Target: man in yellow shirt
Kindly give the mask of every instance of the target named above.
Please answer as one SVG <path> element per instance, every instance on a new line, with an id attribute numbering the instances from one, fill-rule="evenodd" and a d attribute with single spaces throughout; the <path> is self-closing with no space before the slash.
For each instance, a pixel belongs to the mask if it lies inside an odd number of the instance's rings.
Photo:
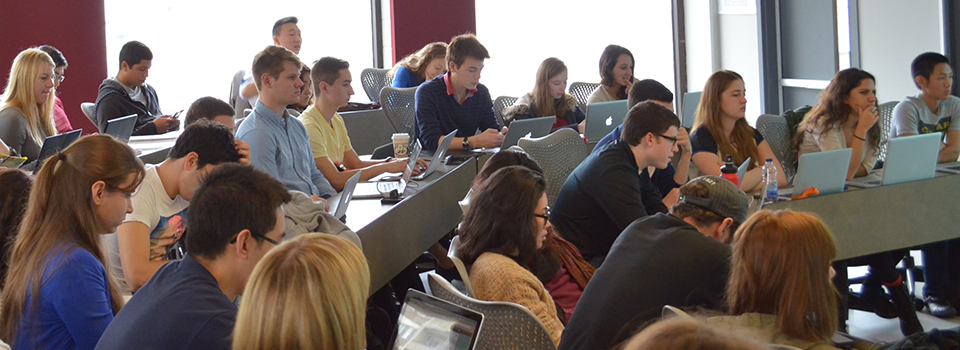
<path id="1" fill-rule="evenodd" d="M 347 61 L 331 57 L 324 57 L 314 63 L 311 73 L 315 95 L 315 103 L 306 109 L 299 118 L 306 128 L 309 137 L 311 150 L 317 167 L 337 191 L 342 191 L 345 184 L 357 171 L 361 172 L 360 180 L 364 181 L 385 172 L 403 172 L 407 161 L 407 158 L 363 161 L 352 148 L 343 120 L 337 112 L 339 107 L 346 106 L 354 92 L 351 85 L 352 78 Z M 418 168 L 415 173 L 426 167 L 424 160 L 418 160 Z"/>

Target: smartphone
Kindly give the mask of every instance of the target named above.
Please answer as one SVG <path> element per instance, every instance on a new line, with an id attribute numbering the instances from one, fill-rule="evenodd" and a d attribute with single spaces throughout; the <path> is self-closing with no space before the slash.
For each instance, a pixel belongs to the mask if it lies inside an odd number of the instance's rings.
<path id="1" fill-rule="evenodd" d="M 184 111 L 182 110 L 179 111 L 172 115 L 173 120 L 174 119 L 178 119 L 179 115 Z"/>

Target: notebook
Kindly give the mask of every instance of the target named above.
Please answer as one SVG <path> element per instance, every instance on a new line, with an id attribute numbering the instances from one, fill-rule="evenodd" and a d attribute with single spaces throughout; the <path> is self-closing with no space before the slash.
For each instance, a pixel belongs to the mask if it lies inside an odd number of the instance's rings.
<path id="1" fill-rule="evenodd" d="M 597 142 L 621 124 L 622 124 L 628 110 L 626 100 L 620 100 L 616 101 L 594 103 L 587 105 L 586 120 L 584 134 L 588 142 Z"/>
<path id="2" fill-rule="evenodd" d="M 515 120 L 509 125 L 507 134 L 506 134 L 500 147 L 501 151 L 516 145 L 521 138 L 528 137 L 537 138 L 545 136 L 550 133 L 556 118 L 553 116 Z"/>
<path id="3" fill-rule="evenodd" d="M 458 130 L 454 129 L 453 131 L 444 136 L 438 147 L 427 168 L 419 175 L 412 177 L 414 180 L 419 181 L 424 179 L 433 173 L 443 162 L 450 145 Z"/>
<path id="4" fill-rule="evenodd" d="M 794 179 L 793 188 L 779 194 L 783 196 L 789 196 L 802 193 L 812 187 L 817 189 L 821 195 L 843 192 L 846 182 L 847 172 L 852 154 L 852 148 L 844 148 L 837 150 L 809 153 L 800 156 L 797 173 Z"/>
<path id="5" fill-rule="evenodd" d="M 137 114 L 132 114 L 127 116 L 112 119 L 107 122 L 105 129 L 103 133 L 112 136 L 125 143 L 128 143 L 134 129 L 137 119 Z"/>
<path id="6" fill-rule="evenodd" d="M 683 99 L 681 125 L 688 128 L 692 128 L 693 123 L 695 118 L 695 113 L 698 106 L 701 98 L 702 92 L 688 92 L 684 94 Z"/>
<path id="7" fill-rule="evenodd" d="M 483 315 L 477 312 L 423 293 L 410 288 L 407 293 L 393 337 L 391 349 L 398 350 L 469 350 L 473 349 L 482 325 Z"/>

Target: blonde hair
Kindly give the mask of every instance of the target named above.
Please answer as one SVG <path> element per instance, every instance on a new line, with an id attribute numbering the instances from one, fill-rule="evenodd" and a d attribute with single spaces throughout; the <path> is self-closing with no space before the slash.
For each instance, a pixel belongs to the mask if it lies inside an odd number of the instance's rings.
<path id="1" fill-rule="evenodd" d="M 388 72 L 386 76 L 387 85 L 389 85 L 396 73 L 396 70 L 402 65 L 415 74 L 422 80 L 426 80 L 426 71 L 430 62 L 436 59 L 445 59 L 447 48 L 447 44 L 443 42 L 433 42 L 425 46 L 418 51 L 405 57 L 396 63 Z"/>
<path id="2" fill-rule="evenodd" d="M 360 249 L 346 239 L 326 234 L 313 233 L 302 235 L 271 250 L 255 267 L 245 287 L 234 330 L 233 349 L 363 349 L 365 345 L 365 311 L 370 282 L 369 267 Z"/>
<path id="3" fill-rule="evenodd" d="M 764 346 L 750 339 L 730 331 L 725 331 L 696 319 L 683 317 L 678 317 L 654 323 L 627 341 L 622 349 L 627 350 L 665 349 L 710 350 L 740 349 L 763 350 Z"/>
<path id="4" fill-rule="evenodd" d="M 753 161 L 747 168 L 753 169 L 757 164 L 762 162 L 759 156 L 753 130 L 744 118 L 736 120 L 730 139 L 723 131 L 721 105 L 724 91 L 735 81 L 744 81 L 738 73 L 727 70 L 720 70 L 713 73 L 708 79 L 704 87 L 695 115 L 693 130 L 697 130 L 702 127 L 711 135 L 717 146 L 718 155 L 722 160 L 727 155 L 732 155 L 735 163 L 740 164 L 750 157 Z M 736 144 L 735 148 L 732 144 Z"/>
<path id="5" fill-rule="evenodd" d="M 56 130 L 52 116 L 55 100 L 55 88 L 53 88 L 44 103 L 37 105 L 34 94 L 36 81 L 43 64 L 48 64 L 52 71 L 55 67 L 53 60 L 47 53 L 35 48 L 29 48 L 19 53 L 14 60 L 10 73 L 7 86 L 2 97 L 3 104 L 0 109 L 15 108 L 24 116 L 27 126 L 27 135 L 37 143 L 42 143 L 45 135 L 56 135 Z"/>
<path id="6" fill-rule="evenodd" d="M 837 300 L 838 294 L 831 281 L 829 273 L 830 264 L 836 255 L 836 246 L 834 238 L 827 227 L 814 215 L 802 212 L 761 210 L 750 217 L 735 233 L 731 266 L 731 273 L 727 289 L 727 297 L 730 314 L 759 313 L 775 315 L 778 328 L 781 334 L 807 341 L 829 341 L 837 328 L 838 319 Z"/>

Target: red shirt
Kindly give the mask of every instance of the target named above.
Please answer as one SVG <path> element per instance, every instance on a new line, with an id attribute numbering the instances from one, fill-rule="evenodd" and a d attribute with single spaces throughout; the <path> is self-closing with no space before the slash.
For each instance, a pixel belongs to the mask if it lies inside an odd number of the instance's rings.
<path id="1" fill-rule="evenodd" d="M 447 94 L 450 95 L 454 95 L 454 92 L 453 87 L 450 81 L 450 72 L 447 72 L 444 76 L 444 80 L 447 90 Z M 462 105 L 465 100 L 473 96 L 478 90 L 476 89 L 472 89 L 474 90 L 467 90 L 467 94 L 463 101 L 457 101 Z"/>

